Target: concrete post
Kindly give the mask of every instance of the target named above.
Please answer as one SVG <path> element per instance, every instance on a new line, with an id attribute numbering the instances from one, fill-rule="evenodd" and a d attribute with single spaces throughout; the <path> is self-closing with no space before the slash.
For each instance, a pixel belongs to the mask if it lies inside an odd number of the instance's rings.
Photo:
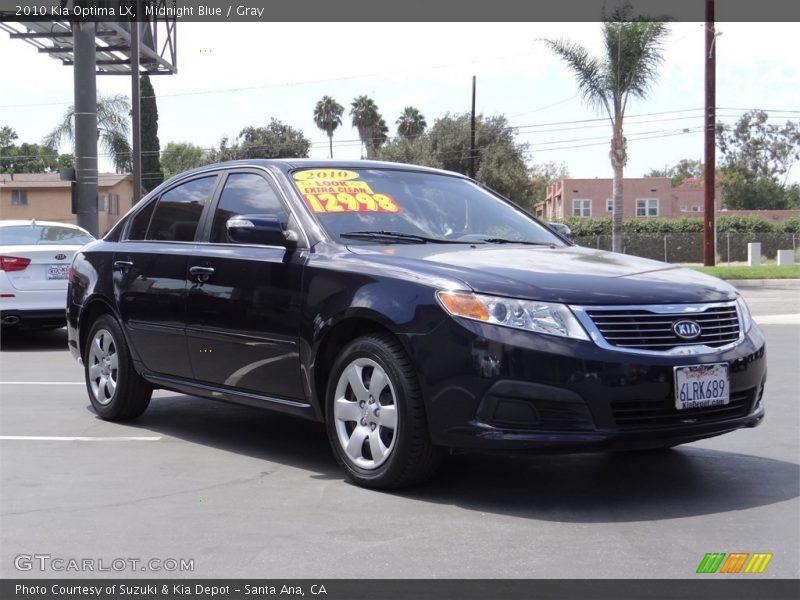
<path id="1" fill-rule="evenodd" d="M 75 152 L 75 199 L 77 224 L 98 237 L 97 191 L 98 179 L 97 136 L 96 64 L 95 45 L 95 23 L 77 21 L 73 23 L 74 65 Z"/>
<path id="2" fill-rule="evenodd" d="M 748 266 L 760 266 L 761 262 L 761 244 L 757 242 L 748 243 Z"/>
<path id="3" fill-rule="evenodd" d="M 790 249 L 777 250 L 777 266 L 791 265 L 795 263 L 794 259 L 795 251 Z"/>

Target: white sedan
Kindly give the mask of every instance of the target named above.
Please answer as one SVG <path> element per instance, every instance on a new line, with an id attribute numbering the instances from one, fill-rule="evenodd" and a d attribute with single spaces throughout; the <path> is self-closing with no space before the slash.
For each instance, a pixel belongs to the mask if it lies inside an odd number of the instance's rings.
<path id="1" fill-rule="evenodd" d="M 76 251 L 94 238 L 88 231 L 74 225 L 49 221 L 23 220 L 0 220 L 0 322 L 3 328 L 32 327 L 55 328 L 64 326 L 66 321 L 66 295 L 69 266 Z"/>

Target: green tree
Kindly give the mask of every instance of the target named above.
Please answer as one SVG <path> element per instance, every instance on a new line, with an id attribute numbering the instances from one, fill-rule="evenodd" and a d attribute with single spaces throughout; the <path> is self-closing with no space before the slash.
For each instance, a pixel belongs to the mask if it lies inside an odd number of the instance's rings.
<path id="1" fill-rule="evenodd" d="M 18 138 L 18 134 L 11 127 L 3 126 L 0 130 L 0 172 L 9 173 L 42 173 L 53 172 L 66 167 L 71 167 L 73 163 L 72 156 L 64 154 L 60 155 L 50 147 L 38 144 L 24 142 L 18 145 L 14 143 Z"/>
<path id="2" fill-rule="evenodd" d="M 663 59 L 663 43 L 668 34 L 667 26 L 662 20 L 648 21 L 632 17 L 632 8 L 628 3 L 603 16 L 602 26 L 605 51 L 603 57 L 591 57 L 585 47 L 577 43 L 562 39 L 545 41 L 549 48 L 566 62 L 576 78 L 579 90 L 590 104 L 606 112 L 611 122 L 613 131 L 609 156 L 614 173 L 613 194 L 613 214 L 612 249 L 616 252 L 621 252 L 623 247 L 622 210 L 623 178 L 624 167 L 628 158 L 627 145 L 623 127 L 625 112 L 629 101 L 632 97 L 645 98 L 657 75 L 658 69 Z"/>
<path id="3" fill-rule="evenodd" d="M 782 126 L 768 123 L 768 114 L 760 110 L 753 110 L 744 114 L 733 127 L 718 122 L 716 130 L 716 141 L 722 155 L 722 164 L 727 170 L 739 172 L 747 179 L 768 178 L 785 183 L 790 169 L 800 158 L 800 123 L 788 121 Z"/>
<path id="4" fill-rule="evenodd" d="M 344 107 L 329 96 L 325 95 L 316 105 L 314 111 L 314 121 L 318 128 L 324 131 L 329 138 L 329 157 L 333 159 L 332 140 L 334 131 L 342 124 L 342 115 L 344 111 Z"/>
<path id="5" fill-rule="evenodd" d="M 257 127 L 249 126 L 242 129 L 236 139 L 231 142 L 228 137 L 223 137 L 218 148 L 212 149 L 208 154 L 208 162 L 219 162 L 229 160 L 268 158 L 307 158 L 310 142 L 301 131 L 272 118 L 269 124 L 265 127 Z"/>
<path id="6" fill-rule="evenodd" d="M 424 133 L 427 127 L 427 123 L 423 114 L 416 108 L 412 106 L 407 106 L 396 122 L 398 135 L 401 139 L 414 140 Z"/>
<path id="7" fill-rule="evenodd" d="M 721 153 L 724 205 L 729 209 L 783 209 L 800 207 L 800 192 L 797 185 L 787 185 L 787 179 L 791 168 L 800 158 L 800 123 L 788 121 L 783 125 L 768 123 L 768 113 L 758 110 L 746 112 L 732 127 L 719 122 L 716 129 L 717 143 Z"/>
<path id="8" fill-rule="evenodd" d="M 670 178 L 673 187 L 677 187 L 687 179 L 693 178 L 698 180 L 702 180 L 704 175 L 704 164 L 701 160 L 689 159 L 681 159 L 676 165 L 662 169 L 652 169 L 643 175 L 646 177 L 666 177 Z"/>
<path id="9" fill-rule="evenodd" d="M 514 129 L 510 127 L 505 117 L 501 115 L 486 117 L 480 114 L 476 119 L 476 179 L 526 208 L 533 207 L 533 186 L 526 166 L 525 155 L 529 146 L 516 142 Z M 465 174 L 469 174 L 470 138 L 470 113 L 458 115 L 446 115 L 436 121 L 430 130 L 413 140 L 399 139 L 388 142 L 379 152 L 379 157 L 386 160 L 441 168 Z"/>
<path id="10" fill-rule="evenodd" d="M 131 109 L 129 99 L 123 95 L 100 96 L 97 103 L 98 139 L 101 150 L 110 156 L 115 169 L 118 173 L 129 172 L 131 168 L 131 150 L 128 138 L 130 131 L 129 117 Z M 61 121 L 44 139 L 44 144 L 56 151 L 65 140 L 73 145 L 75 136 L 74 125 L 74 106 L 70 106 L 64 114 Z"/>
<path id="11" fill-rule="evenodd" d="M 356 98 L 351 104 L 350 114 L 351 118 L 352 126 L 356 128 L 360 139 L 365 149 L 367 158 L 373 158 L 376 153 L 376 145 L 379 149 L 380 145 L 377 141 L 381 130 L 381 125 L 382 118 L 374 101 L 367 96 L 363 95 Z"/>
<path id="12" fill-rule="evenodd" d="M 800 208 L 800 188 L 797 184 L 785 185 L 773 178 L 767 177 L 748 178 L 739 172 L 722 169 L 723 179 L 723 205 L 729 209 L 756 210 L 783 210 Z"/>
<path id="13" fill-rule="evenodd" d="M 160 142 L 158 136 L 158 108 L 154 89 L 150 81 L 149 75 L 145 74 L 140 79 L 141 141 L 141 157 L 142 185 L 148 190 L 152 190 L 162 182 L 164 177 L 160 160 Z"/>
<path id="14" fill-rule="evenodd" d="M 0 151 L 9 147 L 13 146 L 16 139 L 18 139 L 18 134 L 11 127 L 7 126 L 2 126 L 0 129 Z"/>
<path id="15" fill-rule="evenodd" d="M 161 156 L 161 165 L 163 169 L 165 177 L 171 177 L 177 174 L 202 165 L 206 163 L 204 148 L 190 143 L 183 143 L 169 142 L 166 146 Z"/>

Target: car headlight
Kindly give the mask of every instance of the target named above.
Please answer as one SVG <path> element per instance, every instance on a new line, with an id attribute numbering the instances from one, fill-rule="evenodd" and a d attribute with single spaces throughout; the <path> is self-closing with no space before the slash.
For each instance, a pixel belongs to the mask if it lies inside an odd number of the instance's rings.
<path id="1" fill-rule="evenodd" d="M 586 332 L 566 305 L 492 296 L 465 292 L 439 291 L 436 295 L 439 302 L 449 314 L 482 322 L 544 334 L 583 340 L 590 340 Z"/>
<path id="2" fill-rule="evenodd" d="M 752 316 L 746 303 L 743 298 L 739 296 L 736 301 L 737 306 L 740 317 L 741 323 L 742 332 L 745 334 L 750 330 L 753 324 Z"/>

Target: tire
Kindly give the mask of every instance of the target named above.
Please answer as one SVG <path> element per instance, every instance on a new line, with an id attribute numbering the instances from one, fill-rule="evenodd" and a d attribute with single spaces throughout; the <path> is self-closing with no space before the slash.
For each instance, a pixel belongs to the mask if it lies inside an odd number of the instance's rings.
<path id="1" fill-rule="evenodd" d="M 97 318 L 92 324 L 87 340 L 84 356 L 84 367 L 87 390 L 94 410 L 103 420 L 118 421 L 134 419 L 144 413 L 149 404 L 153 388 L 135 371 L 126 342 L 119 324 L 112 316 L 105 314 Z"/>
<path id="2" fill-rule="evenodd" d="M 387 335 L 374 334 L 356 339 L 342 350 L 332 368 L 326 392 L 326 424 L 329 438 L 335 457 L 351 481 L 360 486 L 377 489 L 389 489 L 410 486 L 427 480 L 434 474 L 441 460 L 441 450 L 432 444 L 428 431 L 424 406 L 412 363 L 398 342 Z"/>

